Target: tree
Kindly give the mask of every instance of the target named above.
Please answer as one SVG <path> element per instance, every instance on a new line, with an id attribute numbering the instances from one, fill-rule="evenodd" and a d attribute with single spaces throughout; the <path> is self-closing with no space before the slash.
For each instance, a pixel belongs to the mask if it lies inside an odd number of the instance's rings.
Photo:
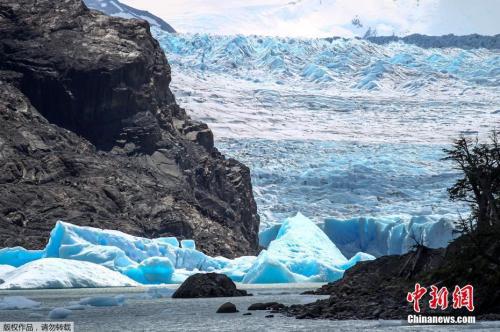
<path id="1" fill-rule="evenodd" d="M 351 21 L 351 24 L 357 28 L 362 28 L 363 26 L 363 25 L 360 20 L 359 16 L 356 15 Z"/>
<path id="2" fill-rule="evenodd" d="M 372 37 L 376 37 L 377 35 L 377 30 L 374 28 L 369 27 L 367 31 L 365 33 L 363 37 L 363 39 L 367 39 Z"/>
<path id="3" fill-rule="evenodd" d="M 500 151 L 500 147 L 498 139 L 498 133 L 496 130 L 491 133 L 491 142 L 485 143 L 480 143 L 478 139 L 471 139 L 463 137 L 455 141 L 451 149 L 445 149 L 447 156 L 445 159 L 453 161 L 458 169 L 462 171 L 463 177 L 456 182 L 448 191 L 452 200 L 467 202 L 471 208 L 471 215 L 466 219 L 461 218 L 460 225 L 462 231 L 469 232 L 476 230 L 479 232 L 488 232 L 495 226 L 500 225 Z"/>

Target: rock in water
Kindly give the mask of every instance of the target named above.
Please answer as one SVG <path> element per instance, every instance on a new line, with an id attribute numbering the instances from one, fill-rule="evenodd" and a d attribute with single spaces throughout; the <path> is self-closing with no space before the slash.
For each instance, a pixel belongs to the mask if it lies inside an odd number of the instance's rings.
<path id="1" fill-rule="evenodd" d="M 225 297 L 246 296 L 250 295 L 244 290 L 238 290 L 232 280 L 225 275 L 214 273 L 207 273 L 205 274 L 199 273 L 191 276 L 185 280 L 172 296 L 174 298 L 195 298 L 218 297 Z"/>
<path id="2" fill-rule="evenodd" d="M 220 306 L 216 313 L 235 313 L 239 312 L 234 304 L 230 302 L 227 302 Z"/>
<path id="3" fill-rule="evenodd" d="M 79 0 L 57 1 L 5 0 L 0 3 L 0 162 L 0 247 L 22 246 L 31 249 L 41 249 L 58 219 L 75 224 L 118 230 L 134 235 L 152 238 L 175 236 L 195 240 L 199 249 L 210 255 L 231 257 L 253 254 L 257 252 L 259 219 L 252 192 L 249 169 L 235 160 L 225 158 L 213 145 L 213 136 L 206 124 L 191 120 L 177 104 L 169 88 L 171 77 L 169 64 L 157 41 L 151 36 L 148 22 L 107 16 L 99 12 L 90 10 Z"/>
<path id="4" fill-rule="evenodd" d="M 255 303 L 249 306 L 247 310 L 251 311 L 254 310 L 279 310 L 284 308 L 285 307 L 284 305 L 277 302 L 269 302 L 267 303 Z"/>

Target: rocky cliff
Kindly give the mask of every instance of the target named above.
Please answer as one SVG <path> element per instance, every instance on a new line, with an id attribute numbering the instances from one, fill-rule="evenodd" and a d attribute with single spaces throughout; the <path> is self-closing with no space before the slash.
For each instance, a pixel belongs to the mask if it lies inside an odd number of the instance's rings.
<path id="1" fill-rule="evenodd" d="M 212 131 L 205 124 L 191 120 L 177 104 L 169 88 L 171 76 L 166 57 L 151 35 L 148 22 L 111 17 L 87 8 L 81 0 L 52 1 L 48 0 L 1 0 L 0 5 L 0 225 L 0 247 L 21 245 L 30 248 L 42 248 L 50 230 L 58 219 L 80 225 L 117 229 L 132 234 L 149 237 L 175 236 L 196 239 L 199 248 L 209 254 L 231 256 L 256 253 L 259 220 L 252 192 L 249 169 L 236 160 L 227 159 L 214 148 Z"/>

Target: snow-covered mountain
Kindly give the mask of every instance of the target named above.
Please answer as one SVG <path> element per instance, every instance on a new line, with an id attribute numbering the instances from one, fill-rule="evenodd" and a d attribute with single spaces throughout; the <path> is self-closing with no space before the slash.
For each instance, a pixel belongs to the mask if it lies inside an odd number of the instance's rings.
<path id="1" fill-rule="evenodd" d="M 476 33 L 487 35 L 500 33 L 497 14 L 500 9 L 500 2 L 493 0 L 483 0 L 480 5 L 473 1 L 443 0 L 272 0 L 233 0 L 229 1 L 211 0 L 120 0 L 130 6 L 148 10 L 172 24 L 179 33 L 207 33 L 223 35 L 235 34 L 298 37 L 363 37 L 369 29 L 371 35 L 387 36 L 392 35 L 403 36 L 416 33 L 431 35 L 443 35 L 453 33 L 457 35 L 466 35 Z"/>
<path id="2" fill-rule="evenodd" d="M 148 21 L 151 25 L 170 33 L 174 33 L 176 31 L 169 24 L 162 19 L 154 15 L 147 11 L 137 9 L 127 5 L 117 0 L 83 0 L 89 8 L 101 11 L 109 15 L 122 17 L 125 18 L 135 18 L 144 20 Z"/>

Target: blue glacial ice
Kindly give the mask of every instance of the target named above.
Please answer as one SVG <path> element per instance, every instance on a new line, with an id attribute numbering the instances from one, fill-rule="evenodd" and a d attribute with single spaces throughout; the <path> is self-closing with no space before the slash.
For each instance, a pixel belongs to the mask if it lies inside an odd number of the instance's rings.
<path id="1" fill-rule="evenodd" d="M 171 238 L 149 239 L 133 236 L 117 231 L 78 226 L 59 221 L 52 231 L 48 244 L 44 250 L 35 252 L 40 258 L 24 263 L 34 256 L 33 252 L 16 248 L 17 256 L 5 255 L 9 261 L 0 261 L 0 266 L 7 263 L 12 266 L 2 274 L 5 283 L 0 284 L 0 289 L 41 288 L 105 287 L 110 286 L 135 286 L 141 284 L 158 284 L 181 283 L 190 275 L 199 272 L 213 272 L 224 273 L 237 282 L 250 283 L 272 283 L 315 281 L 333 281 L 342 277 L 343 271 L 360 260 L 373 259 L 372 255 L 360 254 L 348 260 L 319 228 L 310 220 L 299 214 L 284 221 L 279 230 L 277 238 L 258 257 L 246 256 L 230 259 L 222 257 L 210 257 L 195 249 L 195 242 L 191 240 L 175 241 Z"/>
<path id="2" fill-rule="evenodd" d="M 243 279 L 243 283 L 272 283 L 328 281 L 340 279 L 343 275 L 344 271 L 360 260 L 371 259 L 375 257 L 365 254 L 355 256 L 354 261 L 348 260 L 322 230 L 310 220 L 299 213 L 294 217 L 286 219 L 281 225 L 276 237 L 269 245 L 267 249 L 262 251 Z"/>
<path id="3" fill-rule="evenodd" d="M 12 248 L 6 248 L 0 249 L 0 264 L 13 266 L 18 267 L 25 264 L 38 259 L 42 258 L 44 252 L 40 250 L 27 250 L 21 247 L 14 247 Z"/>
<path id="4" fill-rule="evenodd" d="M 426 243 L 434 247 L 446 246 L 452 234 L 451 223 L 460 214 L 466 215 L 469 211 L 466 205 L 449 201 L 447 190 L 460 176 L 444 158 L 443 146 L 420 144 L 366 144 L 353 142 L 305 141 L 288 140 L 275 142 L 271 140 L 255 139 L 240 140 L 226 139 L 219 142 L 219 148 L 247 164 L 252 171 L 252 184 L 263 227 L 259 237 L 261 246 L 266 247 L 276 236 L 280 225 L 273 222 L 294 214 L 296 210 L 301 211 L 322 227 L 326 219 L 353 221 L 368 219 L 405 224 L 423 225 L 430 229 L 432 222 L 440 222 L 442 234 L 435 232 L 426 232 Z M 372 250 L 370 246 L 358 249 L 378 256 L 396 251 Z M 344 252 L 345 246 L 336 239 L 332 240 L 349 258 L 356 250 Z M 377 233 L 365 236 L 380 238 Z M 356 225 L 352 225 L 354 234 L 358 232 Z M 377 228 L 368 228 L 367 232 L 373 230 Z"/>
<path id="5" fill-rule="evenodd" d="M 370 253 L 376 256 L 402 254 L 408 251 L 417 244 L 416 241 L 432 248 L 446 247 L 455 236 L 453 223 L 451 220 L 441 216 L 431 216 L 407 217 L 367 218 L 354 218 L 346 220 L 330 218 L 325 220 L 324 227 L 324 231 L 333 242 L 335 242 L 342 252 L 348 255 L 361 251 Z"/>
<path id="6" fill-rule="evenodd" d="M 361 252 L 368 253 L 376 257 L 387 255 L 398 255 L 406 253 L 419 243 L 431 248 L 444 248 L 459 234 L 455 231 L 454 222 L 455 215 L 430 215 L 420 216 L 402 215 L 403 216 L 369 217 L 360 217 L 348 219 L 326 218 L 323 224 L 317 224 L 346 257 L 352 257 Z M 266 249 L 277 238 L 278 234 L 275 230 L 280 229 L 281 225 L 277 224 L 261 231 L 259 235 L 260 245 Z"/>

